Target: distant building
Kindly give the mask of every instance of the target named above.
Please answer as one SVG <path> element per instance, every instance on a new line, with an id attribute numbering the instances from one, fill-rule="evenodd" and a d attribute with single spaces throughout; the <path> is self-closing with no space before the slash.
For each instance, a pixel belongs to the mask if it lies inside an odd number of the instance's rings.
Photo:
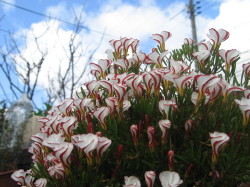
<path id="1" fill-rule="evenodd" d="M 33 107 L 31 102 L 28 98 L 26 94 L 23 94 L 21 98 L 15 102 L 13 104 L 6 112 L 5 115 L 5 120 L 8 122 L 9 128 L 13 129 L 12 133 L 13 135 L 12 141 L 10 143 L 10 147 L 13 147 L 17 141 L 17 135 L 18 135 L 22 125 L 30 118 L 32 117 L 33 109 Z"/>

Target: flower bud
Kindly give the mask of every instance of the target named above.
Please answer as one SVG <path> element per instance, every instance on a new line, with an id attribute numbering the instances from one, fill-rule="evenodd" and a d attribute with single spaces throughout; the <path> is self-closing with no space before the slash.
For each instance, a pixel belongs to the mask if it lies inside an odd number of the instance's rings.
<path id="1" fill-rule="evenodd" d="M 186 121 L 184 125 L 186 133 L 185 132 L 185 136 L 189 136 L 190 130 L 195 127 L 195 121 L 194 121 L 190 119 Z"/>
<path id="2" fill-rule="evenodd" d="M 155 140 L 155 130 L 153 126 L 149 126 L 147 129 L 148 139 L 148 145 L 151 152 L 154 152 Z"/>
<path id="3" fill-rule="evenodd" d="M 118 144 L 117 151 L 117 161 L 120 161 L 122 156 L 124 146 L 121 144 L 119 146 Z"/>
<path id="4" fill-rule="evenodd" d="M 150 124 L 150 119 L 148 115 L 146 114 L 145 113 L 146 126 L 147 129 Z"/>
<path id="5" fill-rule="evenodd" d="M 89 122 L 87 126 L 87 132 L 89 133 L 93 133 L 93 123 L 91 122 Z"/>
<path id="6" fill-rule="evenodd" d="M 144 175 L 147 186 L 148 187 L 153 187 L 156 176 L 156 173 L 153 171 L 146 171 Z"/>
<path id="7" fill-rule="evenodd" d="M 185 173 L 185 178 L 188 177 L 188 176 L 190 172 L 193 167 L 193 165 L 194 164 L 190 163 Z"/>
<path id="8" fill-rule="evenodd" d="M 62 163 L 58 164 L 52 166 L 47 169 L 50 176 L 56 179 L 57 180 L 61 180 L 65 178 L 65 170 Z"/>
<path id="9" fill-rule="evenodd" d="M 99 131 L 97 133 L 96 131 L 96 135 L 99 137 L 102 137 L 102 133 L 103 132 Z"/>
<path id="10" fill-rule="evenodd" d="M 212 156 L 212 161 L 215 165 L 216 164 L 218 160 L 219 152 L 222 148 L 222 147 L 226 145 L 230 138 L 229 137 L 227 134 L 218 132 L 213 132 L 215 133 L 209 133 L 211 141 L 213 151 Z"/>
<path id="11" fill-rule="evenodd" d="M 87 123 L 91 122 L 92 120 L 92 118 L 90 114 L 86 112 L 86 117 Z"/>
<path id="12" fill-rule="evenodd" d="M 170 171 L 173 171 L 174 163 L 174 151 L 170 150 L 168 152 L 168 167 Z"/>
<path id="13" fill-rule="evenodd" d="M 138 125 L 131 125 L 130 129 L 131 135 L 132 133 L 132 138 L 135 146 L 137 146 L 138 145 L 139 133 Z"/>

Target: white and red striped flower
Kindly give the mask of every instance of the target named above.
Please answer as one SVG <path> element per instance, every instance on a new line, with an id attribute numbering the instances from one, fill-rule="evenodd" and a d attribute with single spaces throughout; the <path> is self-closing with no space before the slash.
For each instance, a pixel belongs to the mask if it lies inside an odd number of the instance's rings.
<path id="1" fill-rule="evenodd" d="M 112 63 L 115 59 L 114 52 L 112 49 L 108 49 L 104 52 L 107 54 L 107 59 L 109 59 Z"/>
<path id="2" fill-rule="evenodd" d="M 243 115 L 243 124 L 245 127 L 248 123 L 250 116 L 250 99 L 248 99 L 244 97 L 242 97 L 241 100 L 235 99 L 234 101 L 238 104 L 241 111 Z"/>
<path id="3" fill-rule="evenodd" d="M 38 142 L 38 143 L 42 144 L 43 140 L 48 137 L 48 134 L 45 132 L 40 132 L 36 134 L 31 137 L 31 141 L 32 139 L 34 142 Z"/>
<path id="4" fill-rule="evenodd" d="M 139 65 L 145 61 L 146 61 L 147 57 L 148 56 L 144 53 L 140 51 L 136 53 L 134 53 L 133 52 L 132 57 L 135 61 L 135 64 L 138 65 Z"/>
<path id="5" fill-rule="evenodd" d="M 162 62 L 163 60 L 169 52 L 167 51 L 165 51 L 160 54 L 157 52 L 155 51 L 153 52 L 149 54 L 148 53 L 147 60 L 144 62 L 147 64 L 157 64 L 158 68 L 162 68 L 163 67 Z"/>
<path id="6" fill-rule="evenodd" d="M 43 140 L 42 144 L 45 146 L 50 147 L 48 148 L 54 149 L 55 147 L 56 146 L 62 144 L 64 142 L 65 138 L 61 133 L 57 134 L 53 134 Z"/>
<path id="7" fill-rule="evenodd" d="M 213 40 L 214 46 L 220 45 L 220 43 L 228 39 L 230 34 L 229 33 L 229 32 L 223 29 L 215 30 L 217 29 L 212 28 L 210 29 L 209 30 L 209 34 L 207 35 L 210 40 L 211 38 L 212 42 Z"/>
<path id="8" fill-rule="evenodd" d="M 157 94 L 159 94 L 160 85 L 161 83 L 162 77 L 161 73 L 160 73 L 156 71 L 149 71 L 151 72 L 146 72 L 142 74 L 142 77 L 144 81 L 146 88 L 146 92 L 149 94 L 151 94 L 155 92 Z"/>
<path id="9" fill-rule="evenodd" d="M 159 177 L 162 187 L 176 187 L 183 183 L 183 180 L 181 180 L 179 174 L 176 172 L 166 171 L 164 171 L 160 173 L 159 176 Z"/>
<path id="10" fill-rule="evenodd" d="M 50 126 L 43 125 L 40 129 L 40 132 L 43 132 L 48 134 L 48 136 L 52 134 L 53 132 L 52 128 L 48 127 Z"/>
<path id="11" fill-rule="evenodd" d="M 179 61 L 172 59 L 168 60 L 170 61 L 170 69 L 172 74 L 176 75 L 180 74 L 180 73 L 188 70 L 189 68 L 190 70 L 190 67 L 186 65 L 183 61 Z"/>
<path id="12" fill-rule="evenodd" d="M 119 113 L 120 112 L 120 108 L 118 106 L 118 99 L 115 97 L 110 97 L 105 99 L 107 106 L 108 107 L 111 114 L 115 114 L 113 113 L 117 112 Z M 128 100 L 123 100 L 122 106 L 122 110 L 123 112 L 129 109 L 131 105 L 130 101 Z"/>
<path id="13" fill-rule="evenodd" d="M 131 106 L 131 104 L 129 100 L 123 100 L 123 104 L 122 102 L 123 106 L 122 104 L 122 110 L 123 112 L 128 110 Z M 118 110 L 118 112 L 119 112 L 119 111 Z"/>
<path id="14" fill-rule="evenodd" d="M 189 83 L 189 85 L 191 85 L 191 81 L 192 77 L 191 76 L 183 75 L 179 77 L 173 77 L 173 80 L 177 89 L 178 92 L 182 97 L 184 93 L 184 89 L 185 85 Z"/>
<path id="15" fill-rule="evenodd" d="M 73 105 L 74 99 L 70 98 L 68 98 L 63 101 L 57 106 L 60 112 L 64 115 L 69 116 L 72 111 L 72 107 Z"/>
<path id="16" fill-rule="evenodd" d="M 53 150 L 54 151 L 53 153 L 57 159 L 58 158 L 64 165 L 64 166 L 68 167 L 71 161 L 70 156 L 71 153 L 73 149 L 73 145 L 72 143 L 64 142 L 60 144 L 55 146 Z"/>
<path id="17" fill-rule="evenodd" d="M 25 181 L 26 173 L 23 169 L 19 169 L 21 170 L 18 170 L 13 173 L 12 172 L 11 178 L 16 181 L 18 185 L 25 186 L 26 185 Z"/>
<path id="18" fill-rule="evenodd" d="M 132 126 L 131 124 L 130 130 L 135 147 L 136 146 L 138 145 L 139 135 L 139 130 L 138 125 L 133 124 Z"/>
<path id="19" fill-rule="evenodd" d="M 88 96 L 91 96 L 92 98 L 96 98 L 97 95 L 99 90 L 98 90 L 100 85 L 99 81 L 93 80 L 91 81 L 90 81 L 84 84 L 86 87 L 88 91 Z"/>
<path id="20" fill-rule="evenodd" d="M 148 140 L 148 145 L 151 152 L 155 151 L 154 150 L 155 142 L 155 131 L 154 126 L 148 126 L 147 130 Z"/>
<path id="21" fill-rule="evenodd" d="M 114 80 L 100 80 L 99 82 L 102 87 L 106 89 L 110 97 L 113 96 L 114 89 L 113 88 Z"/>
<path id="22" fill-rule="evenodd" d="M 59 121 L 63 118 L 62 115 L 56 115 L 52 116 L 47 116 L 49 120 L 46 122 L 46 126 L 50 127 L 54 133 L 60 133 L 58 132 L 62 129 L 61 128 Z"/>
<path id="23" fill-rule="evenodd" d="M 120 39 L 121 42 L 123 46 L 123 56 L 126 57 L 130 46 L 131 46 L 134 41 L 134 40 L 135 39 L 131 38 L 124 37 Z"/>
<path id="24" fill-rule="evenodd" d="M 36 121 L 43 123 L 45 126 L 46 124 L 50 119 L 47 117 L 42 117 L 44 118 L 40 118 Z"/>
<path id="25" fill-rule="evenodd" d="M 205 97 L 209 97 L 209 101 L 213 101 L 215 100 L 222 95 L 223 95 L 223 91 L 224 91 L 226 86 L 225 85 L 223 82 L 225 81 L 222 78 L 219 82 L 207 88 L 206 92 L 205 93 Z"/>
<path id="26" fill-rule="evenodd" d="M 158 94 L 159 94 L 160 84 L 161 86 L 162 74 L 160 72 L 153 70 L 149 72 L 147 72 L 151 75 L 153 82 L 153 86 L 154 90 L 153 88 L 154 92 L 156 92 Z"/>
<path id="27" fill-rule="evenodd" d="M 118 103 L 119 103 L 123 100 L 126 93 L 127 85 L 121 84 L 115 84 L 114 86 L 114 90 L 118 99 Z"/>
<path id="28" fill-rule="evenodd" d="M 105 99 L 107 106 L 108 107 L 111 114 L 113 114 L 118 111 L 117 106 L 118 108 L 118 101 L 117 97 L 109 97 Z"/>
<path id="29" fill-rule="evenodd" d="M 140 95 L 141 93 L 141 88 L 142 90 L 141 86 L 142 88 L 141 82 L 142 84 L 142 79 L 143 79 L 141 75 L 136 75 L 131 79 L 130 79 L 125 83 L 131 88 L 132 88 L 133 91 L 135 95 Z"/>
<path id="30" fill-rule="evenodd" d="M 159 103 L 159 109 L 162 114 L 162 115 L 166 116 L 166 119 L 168 119 L 168 116 L 170 107 L 172 107 L 175 111 L 177 108 L 177 106 L 175 101 L 169 100 L 160 100 Z"/>
<path id="31" fill-rule="evenodd" d="M 104 130 L 108 129 L 107 128 L 106 123 L 106 118 L 109 114 L 110 112 L 108 107 L 100 107 L 99 109 L 98 107 L 96 111 L 94 111 L 93 115 L 97 118 L 101 125 Z"/>
<path id="32" fill-rule="evenodd" d="M 36 187 L 46 187 L 47 183 L 47 179 L 45 178 L 40 178 L 36 180 L 34 184 L 35 184 Z"/>
<path id="33" fill-rule="evenodd" d="M 89 64 L 91 69 L 96 71 L 100 74 L 102 78 L 105 78 L 106 76 L 105 72 L 109 67 L 111 65 L 111 61 L 107 59 L 100 59 L 97 64 L 95 63 L 91 63 Z"/>
<path id="34" fill-rule="evenodd" d="M 248 99 L 250 99 L 250 90 L 246 89 L 244 91 L 244 97 Z"/>
<path id="35" fill-rule="evenodd" d="M 47 111 L 47 114 L 51 116 L 53 116 L 61 114 L 60 109 L 59 111 L 58 106 L 53 106 L 50 108 L 51 109 Z"/>
<path id="36" fill-rule="evenodd" d="M 109 42 L 110 44 L 113 48 L 115 52 L 115 57 L 116 59 L 119 58 L 122 52 L 123 48 L 122 42 L 119 40 L 110 40 Z"/>
<path id="37" fill-rule="evenodd" d="M 212 44 L 208 41 L 206 42 L 204 42 L 200 43 L 198 47 L 199 51 L 206 50 L 210 52 L 212 49 Z"/>
<path id="38" fill-rule="evenodd" d="M 129 81 L 135 77 L 137 75 L 134 73 L 126 74 L 125 72 L 124 74 L 121 79 L 121 77 L 118 76 L 120 75 L 117 75 L 117 79 L 120 79 L 118 82 L 123 85 L 126 85 L 128 81 Z"/>
<path id="39" fill-rule="evenodd" d="M 146 184 L 147 184 L 147 187 L 153 187 L 154 186 L 154 182 L 156 177 L 156 173 L 153 171 L 146 171 L 144 175 Z"/>
<path id="40" fill-rule="evenodd" d="M 65 116 L 67 117 L 63 117 L 60 121 L 60 124 L 62 128 L 66 135 L 71 135 L 73 130 L 77 128 L 78 124 L 77 126 L 78 121 L 77 123 L 77 118 L 73 116 Z"/>
<path id="41" fill-rule="evenodd" d="M 245 78 L 249 78 L 250 76 L 250 62 L 246 64 L 241 65 L 243 66 L 242 67 L 244 71 Z"/>
<path id="42" fill-rule="evenodd" d="M 25 181 L 26 185 L 26 187 L 34 187 L 34 182 L 35 178 L 32 176 L 30 175 L 32 174 L 31 170 L 27 170 L 26 173 Z"/>
<path id="43" fill-rule="evenodd" d="M 74 106 L 81 111 L 82 114 L 84 115 L 86 111 L 90 110 L 88 109 L 92 110 L 94 107 L 94 105 L 91 98 L 86 98 L 82 99 L 75 99 L 74 102 Z"/>
<path id="44" fill-rule="evenodd" d="M 184 44 L 186 44 L 190 46 L 196 43 L 195 42 L 193 39 L 189 38 L 185 38 L 184 40 Z"/>
<path id="45" fill-rule="evenodd" d="M 31 144 L 31 147 L 29 147 L 28 152 L 32 153 L 32 154 L 37 156 L 37 158 L 42 158 L 43 152 L 42 145 L 40 143 L 36 142 L 35 142 Z"/>
<path id="46" fill-rule="evenodd" d="M 152 75 L 147 72 L 143 73 L 142 75 L 145 85 L 147 94 L 153 93 L 154 91 L 154 81 Z"/>
<path id="47" fill-rule="evenodd" d="M 124 177 L 125 181 L 125 185 L 124 183 L 123 187 L 141 187 L 141 184 L 138 178 L 134 176 L 129 176 L 131 177 L 126 176 Z"/>
<path id="48" fill-rule="evenodd" d="M 158 43 L 159 43 L 160 48 L 161 46 L 162 51 L 165 51 L 165 41 L 171 37 L 173 35 L 169 32 L 167 31 L 163 31 L 159 34 L 152 34 L 152 38 Z"/>
<path id="49" fill-rule="evenodd" d="M 218 159 L 219 153 L 219 152 L 228 142 L 230 138 L 229 137 L 227 134 L 218 132 L 213 132 L 215 133 L 209 133 L 209 135 L 211 140 L 212 150 L 212 159 L 213 163 L 216 163 Z"/>
<path id="50" fill-rule="evenodd" d="M 118 66 L 120 69 L 124 70 L 128 70 L 132 65 L 131 61 L 130 61 L 126 58 L 121 58 L 117 59 L 115 62 L 114 60 L 114 64 Z"/>
<path id="51" fill-rule="evenodd" d="M 90 74 L 92 74 L 96 79 L 97 81 L 101 75 L 99 71 L 95 69 L 91 69 L 93 70 L 90 70 Z"/>
<path id="52" fill-rule="evenodd" d="M 200 50 L 200 51 L 192 53 L 192 54 L 198 61 L 201 67 L 204 67 L 205 63 L 205 59 L 206 61 L 210 55 L 210 51 L 208 50 Z"/>
<path id="53" fill-rule="evenodd" d="M 161 138 L 162 144 L 166 144 L 165 143 L 167 136 L 168 130 L 169 130 L 171 126 L 171 122 L 167 119 L 163 120 L 160 120 L 158 124 L 159 124 L 159 126 L 162 132 L 162 136 Z"/>
<path id="54" fill-rule="evenodd" d="M 195 105 L 197 105 L 198 101 L 199 97 L 198 99 L 199 95 L 197 92 L 192 92 L 191 99 L 192 103 Z M 203 97 L 205 97 L 204 105 L 205 103 L 206 105 L 209 101 L 210 97 L 211 96 L 205 93 Z"/>
<path id="55" fill-rule="evenodd" d="M 47 170 L 50 176 L 56 179 L 57 180 L 63 180 L 65 177 L 65 171 L 64 167 L 62 163 L 61 163 L 54 165 L 48 168 Z"/>
<path id="56" fill-rule="evenodd" d="M 84 134 L 76 135 L 72 136 L 71 139 L 72 143 L 78 147 L 85 152 L 88 164 L 91 165 L 92 163 L 92 152 L 97 148 L 98 144 L 98 136 L 94 134 L 90 133 L 86 134 Z"/>
<path id="57" fill-rule="evenodd" d="M 217 84 L 217 83 L 222 79 L 214 75 L 207 75 L 199 74 L 194 76 L 194 80 L 197 84 L 198 90 L 199 90 L 198 97 L 198 101 L 199 103 L 202 99 L 207 89 L 208 88 L 213 85 Z"/>
<path id="58" fill-rule="evenodd" d="M 195 122 L 192 120 L 190 119 L 186 121 L 184 125 L 185 131 L 186 131 L 186 135 L 188 135 L 191 129 L 195 127 Z"/>
<path id="59" fill-rule="evenodd" d="M 108 79 L 113 81 L 112 84 L 122 84 L 124 79 L 127 79 L 125 78 L 129 75 L 127 73 L 117 74 L 113 74 L 111 73 L 107 75 L 107 77 Z"/>
<path id="60" fill-rule="evenodd" d="M 229 72 L 230 68 L 230 66 L 239 56 L 240 52 L 237 50 L 236 49 L 228 50 L 226 50 L 222 49 L 218 51 L 219 56 L 221 56 L 225 62 L 226 71 Z"/>
<path id="61" fill-rule="evenodd" d="M 97 162 L 101 162 L 100 161 L 104 152 L 108 149 L 112 142 L 111 140 L 105 137 L 102 137 L 98 136 L 98 144 L 96 148 L 97 152 Z"/>
<path id="62" fill-rule="evenodd" d="M 134 40 L 131 44 L 132 53 L 136 53 L 137 52 L 137 48 L 139 43 L 139 40 L 138 39 L 134 39 Z"/>
<path id="63" fill-rule="evenodd" d="M 244 91 L 245 89 L 246 88 L 235 86 L 233 86 L 226 82 L 224 83 L 227 83 L 223 86 L 225 86 L 223 90 L 221 91 L 223 92 L 224 100 L 226 100 L 228 96 L 231 92 L 240 91 Z"/>
<path id="64" fill-rule="evenodd" d="M 46 158 L 45 156 L 42 162 L 45 168 L 49 168 L 50 166 L 55 165 L 61 163 L 60 160 L 53 155 L 53 152 L 52 152 L 48 154 L 47 153 Z"/>

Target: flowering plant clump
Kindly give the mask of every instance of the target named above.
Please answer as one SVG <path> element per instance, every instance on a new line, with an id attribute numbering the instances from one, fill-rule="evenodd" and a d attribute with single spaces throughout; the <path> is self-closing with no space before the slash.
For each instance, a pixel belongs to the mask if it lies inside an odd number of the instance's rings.
<path id="1" fill-rule="evenodd" d="M 222 29 L 218 30 L 210 29 L 207 42 L 197 44 L 193 40 L 186 38 L 181 48 L 168 52 L 166 42 L 171 35 L 168 31 L 164 31 L 159 34 L 153 34 L 153 38 L 158 44 L 148 55 L 138 50 L 138 40 L 126 38 L 110 41 L 112 48 L 106 51 L 108 58 L 100 60 L 96 63 L 90 63 L 91 73 L 96 79 L 84 84 L 80 91 L 76 93 L 76 97 L 67 99 L 57 106 L 53 106 L 48 112 L 47 116 L 38 121 L 43 124 L 40 132 L 32 137 L 33 143 L 29 149 L 34 163 L 32 169 L 26 172 L 22 170 L 13 173 L 12 177 L 19 184 L 23 186 L 120 186 L 128 187 L 151 186 L 173 187 L 178 186 L 236 186 L 250 181 L 250 149 L 249 138 L 250 92 L 247 88 L 250 75 L 250 63 L 243 64 L 242 77 L 236 77 L 236 67 L 240 52 L 235 49 L 228 50 L 220 49 L 221 43 L 228 39 L 229 33 Z M 196 62 L 198 66 L 198 71 L 191 70 Z"/>

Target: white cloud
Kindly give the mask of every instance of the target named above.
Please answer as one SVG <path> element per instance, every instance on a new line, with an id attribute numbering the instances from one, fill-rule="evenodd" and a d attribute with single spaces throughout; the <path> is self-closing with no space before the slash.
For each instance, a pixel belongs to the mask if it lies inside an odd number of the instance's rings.
<path id="1" fill-rule="evenodd" d="M 14 7 L 10 5 L 8 5 L 10 4 L 15 4 L 15 0 L 5 0 L 5 2 L 8 2 L 6 3 L 2 3 L 1 2 L 3 11 L 4 12 L 6 13 L 14 9 Z M 8 3 L 10 3 L 8 4 L 7 3 Z"/>
<path id="2" fill-rule="evenodd" d="M 222 28 L 230 32 L 230 36 L 229 39 L 222 43 L 222 44 L 221 48 L 226 49 L 236 49 L 240 51 L 241 52 L 246 52 L 241 55 L 241 59 L 239 61 L 237 69 L 239 74 L 241 73 L 242 65 L 242 63 L 245 63 L 250 62 L 250 51 L 249 53 L 250 47 L 250 34 L 249 36 L 250 28 L 250 13 L 249 9 L 250 5 L 250 1 L 248 0 L 226 0 L 221 4 L 219 14 L 214 20 L 210 22 L 206 28 L 208 29 L 214 27 L 212 28 L 218 29 Z"/>
<path id="3" fill-rule="evenodd" d="M 42 55 L 38 50 L 36 42 L 33 39 L 35 35 L 38 39 L 37 41 L 39 48 L 43 53 L 47 53 L 44 64 L 42 66 L 42 70 L 40 74 L 40 78 L 38 81 L 38 85 L 47 89 L 50 83 L 48 80 L 48 73 L 51 79 L 57 79 L 59 67 L 63 75 L 65 73 L 68 66 L 70 56 L 69 51 L 69 47 L 71 36 L 75 34 L 72 30 L 65 30 L 60 28 L 60 22 L 51 20 L 46 22 L 41 22 L 34 24 L 32 24 L 30 29 L 25 29 L 18 32 L 22 33 L 26 33 L 27 39 L 25 46 L 23 46 L 21 52 L 24 58 L 28 59 L 31 64 L 38 63 Z M 75 60 L 80 60 L 76 65 L 77 72 L 75 72 L 75 76 L 79 76 L 84 68 L 86 60 L 88 55 L 88 51 L 86 52 L 86 56 L 79 56 L 85 53 L 81 53 L 82 49 L 82 41 L 80 35 L 76 34 L 75 41 L 75 47 L 79 45 L 74 56 Z M 16 55 L 16 59 L 20 65 L 18 69 L 20 73 L 25 74 L 27 69 L 22 69 L 22 60 Z M 34 73 L 31 80 L 34 81 L 36 76 Z M 71 81 L 69 79 L 65 81 Z M 58 85 L 55 86 L 58 88 Z"/>

